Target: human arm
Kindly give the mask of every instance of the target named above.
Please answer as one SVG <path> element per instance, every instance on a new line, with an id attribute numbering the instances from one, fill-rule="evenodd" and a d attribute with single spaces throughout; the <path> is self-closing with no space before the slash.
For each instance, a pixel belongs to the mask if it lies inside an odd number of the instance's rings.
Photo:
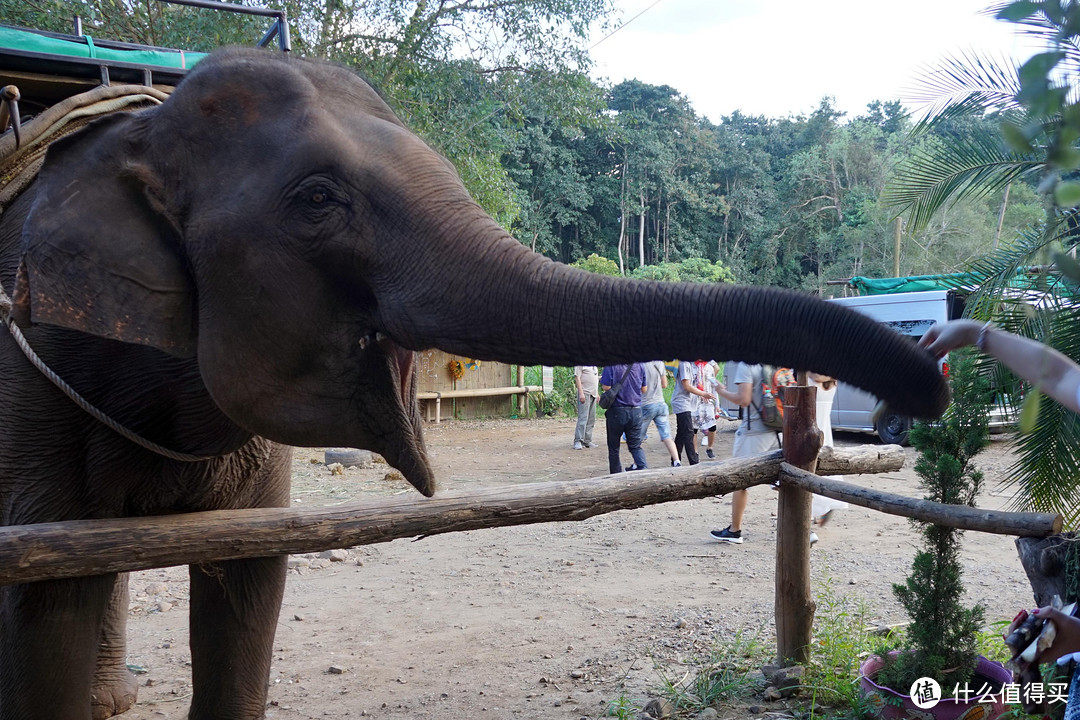
<path id="1" fill-rule="evenodd" d="M 580 368 L 575 368 L 575 384 L 577 392 L 578 403 L 586 403 L 586 398 L 581 381 Z"/>
<path id="2" fill-rule="evenodd" d="M 698 389 L 689 379 L 684 379 L 680 382 L 685 391 L 691 394 L 699 396 L 707 400 L 711 400 L 715 397 L 713 394 L 703 390 Z"/>
<path id="3" fill-rule="evenodd" d="M 722 397 L 733 403 L 742 407 L 748 407 L 752 399 L 752 383 L 736 383 L 736 391 L 732 392 L 721 386 L 716 387 L 716 392 Z"/>
<path id="4" fill-rule="evenodd" d="M 1036 656 L 1034 662 L 1041 663 L 1055 662 L 1059 658 L 1080 651 L 1080 618 L 1067 615 L 1051 607 L 1047 606 L 1033 611 L 1038 617 L 1054 623 L 1056 634 L 1050 646 Z M 1026 610 L 1022 610 L 1006 630 L 1002 637 L 1007 637 L 1011 632 L 1029 618 Z"/>
<path id="5" fill-rule="evenodd" d="M 1021 378 L 1030 382 L 1043 392 L 1074 412 L 1080 412 L 1080 402 L 1076 396 L 1080 386 L 1080 367 L 1061 353 L 1037 341 L 1012 334 L 972 320 L 956 320 L 935 324 L 920 340 L 920 345 L 939 358 L 954 349 L 970 345 L 980 345 L 980 332 L 982 337 L 980 350 L 996 358 Z"/>
<path id="6" fill-rule="evenodd" d="M 607 366 L 600 374 L 599 381 L 598 380 L 600 392 L 606 392 L 615 382 L 611 366 Z"/>

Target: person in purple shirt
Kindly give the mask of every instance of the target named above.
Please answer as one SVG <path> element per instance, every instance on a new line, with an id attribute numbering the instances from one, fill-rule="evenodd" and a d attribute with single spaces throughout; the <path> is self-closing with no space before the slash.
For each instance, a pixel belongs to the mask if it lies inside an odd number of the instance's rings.
<path id="1" fill-rule="evenodd" d="M 628 448 L 635 462 L 625 470 L 645 469 L 647 465 L 644 453 L 641 447 L 641 404 L 642 394 L 646 389 L 644 368 L 639 362 L 628 365 L 624 364 L 606 366 L 601 374 L 600 385 L 605 390 L 621 383 L 614 404 L 605 412 L 606 433 L 609 462 L 609 472 L 613 474 L 623 472 L 620 456 L 620 437 L 625 433 Z"/>

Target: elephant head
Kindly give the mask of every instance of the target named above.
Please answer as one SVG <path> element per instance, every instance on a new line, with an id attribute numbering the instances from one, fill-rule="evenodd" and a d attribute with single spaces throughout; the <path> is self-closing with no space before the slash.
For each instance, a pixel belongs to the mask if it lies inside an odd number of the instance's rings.
<path id="1" fill-rule="evenodd" d="M 489 218 L 468 195 L 451 165 L 406 128 L 368 85 L 343 68 L 255 51 L 221 50 L 198 65 L 163 106 L 104 118 L 50 148 L 25 228 L 15 298 L 23 322 L 53 324 L 194 359 L 211 398 L 241 428 L 289 445 L 351 445 L 380 452 L 426 495 L 435 487 L 423 446 L 413 363 L 414 351 L 434 347 L 470 357 L 527 364 L 605 364 L 664 357 L 712 357 L 779 364 L 831 374 L 883 398 L 898 412 L 926 418 L 943 412 L 948 394 L 933 358 L 896 333 L 856 313 L 803 294 L 767 288 L 657 283 L 591 275 L 532 253 Z"/>

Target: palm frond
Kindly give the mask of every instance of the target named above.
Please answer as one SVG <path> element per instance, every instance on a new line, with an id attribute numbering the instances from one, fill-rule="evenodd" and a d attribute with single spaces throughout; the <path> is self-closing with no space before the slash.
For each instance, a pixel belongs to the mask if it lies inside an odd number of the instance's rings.
<path id="1" fill-rule="evenodd" d="M 1070 218 L 1063 218 L 1048 229 L 1042 226 L 1030 228 L 1018 238 L 975 262 L 970 270 L 983 281 L 978 290 L 969 297 L 965 312 L 970 317 L 992 320 L 1004 330 L 1048 344 L 1074 360 L 1080 359 L 1080 299 L 1069 285 L 1048 263 L 1048 245 L 1068 247 L 1076 245 L 1077 239 L 1069 234 Z M 1048 398 L 1043 399 L 1034 431 L 1016 437 L 1016 458 L 999 489 L 1015 491 L 1012 508 L 1032 511 L 1063 512 L 1067 526 L 1075 527 L 1080 520 L 1080 430 L 1080 417 Z M 1035 390 L 1000 364 L 987 359 L 986 367 L 991 376 L 995 390 L 1016 410 L 1026 394 Z"/>
<path id="2" fill-rule="evenodd" d="M 1018 66 L 1015 60 L 1001 56 L 993 56 L 971 51 L 945 58 L 937 64 L 929 66 L 921 72 L 916 88 L 911 91 L 908 98 L 911 103 L 924 108 L 922 119 L 916 123 L 915 132 L 925 132 L 942 119 L 963 114 L 982 114 L 990 110 L 1005 111 L 1016 110 L 1021 107 L 1015 98 L 1020 89 L 1017 72 Z"/>
<path id="3" fill-rule="evenodd" d="M 1049 512 L 1062 512 L 1067 527 L 1076 527 L 1080 517 L 1080 487 L 1075 480 L 1080 474 L 1080 417 L 1055 402 L 1044 397 L 1034 431 L 1016 437 L 1016 458 L 999 489 L 1016 491 L 1010 509 Z"/>
<path id="4" fill-rule="evenodd" d="M 1080 301 L 1071 282 L 1053 268 L 1050 253 L 1051 248 L 1072 249 L 1079 239 L 1068 232 L 1073 219 L 1068 216 L 1058 218 L 1049 228 L 1044 224 L 1030 227 L 1000 247 L 975 260 L 970 267 L 971 285 L 978 285 L 966 300 L 965 315 L 976 319 L 991 320 L 1007 331 L 1041 340 L 1052 336 L 1069 339 L 1068 348 L 1074 333 L 1080 333 L 1080 321 L 1074 329 L 1066 323 L 1074 319 L 1080 320 Z M 1076 357 L 1080 357 L 1080 342 L 1078 340 Z M 1051 328 L 1049 318 L 1054 318 L 1055 326 Z M 1065 324 L 1055 318 L 1059 313 Z"/>
<path id="5" fill-rule="evenodd" d="M 966 199 L 980 198 L 999 191 L 1010 183 L 1038 172 L 1043 166 L 1041 162 L 1004 150 L 996 137 L 992 138 L 984 134 L 974 134 L 964 138 L 958 138 L 947 143 L 931 140 L 913 150 L 907 159 L 896 168 L 881 197 L 885 204 L 895 209 L 898 214 L 909 214 L 909 228 L 914 234 L 924 228 L 934 214 L 947 205 Z"/>

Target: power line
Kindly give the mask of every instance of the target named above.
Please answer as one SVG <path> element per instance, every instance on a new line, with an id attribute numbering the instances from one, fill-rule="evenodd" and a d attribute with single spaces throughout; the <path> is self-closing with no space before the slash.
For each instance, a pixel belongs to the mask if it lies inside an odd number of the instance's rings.
<path id="1" fill-rule="evenodd" d="M 642 10 L 636 15 L 610 32 L 587 49 L 590 51 L 606 40 L 632 23 L 661 2 L 663 0 L 656 0 L 652 4 Z"/>

